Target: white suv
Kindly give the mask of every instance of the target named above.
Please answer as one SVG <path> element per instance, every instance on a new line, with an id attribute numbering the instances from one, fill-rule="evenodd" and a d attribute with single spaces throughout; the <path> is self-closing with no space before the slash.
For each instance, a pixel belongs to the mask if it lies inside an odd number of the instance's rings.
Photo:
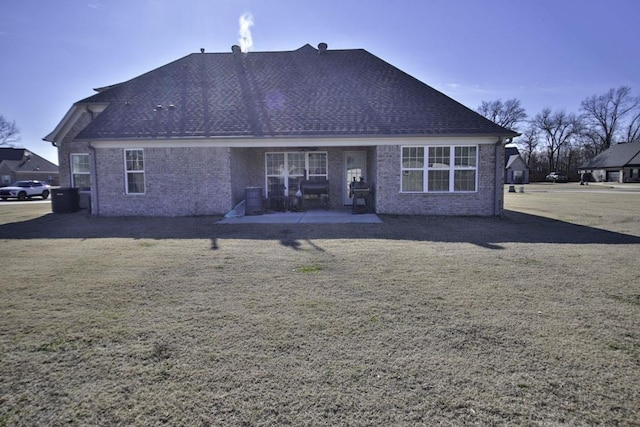
<path id="1" fill-rule="evenodd" d="M 43 200 L 48 198 L 50 193 L 50 186 L 42 182 L 35 180 L 26 180 L 22 181 L 18 181 L 6 187 L 0 187 L 0 199 L 5 200 L 11 198 L 15 198 L 19 200 L 24 200 L 29 199 L 34 196 L 38 197 L 42 197 Z"/>

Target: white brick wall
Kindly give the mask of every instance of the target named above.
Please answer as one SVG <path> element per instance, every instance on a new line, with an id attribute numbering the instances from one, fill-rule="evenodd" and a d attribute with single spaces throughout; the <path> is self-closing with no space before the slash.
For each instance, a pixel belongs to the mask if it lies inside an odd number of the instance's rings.
<path id="1" fill-rule="evenodd" d="M 419 215 L 438 215 L 489 216 L 494 215 L 496 173 L 495 162 L 495 145 L 484 144 L 479 146 L 478 191 L 474 193 L 440 193 L 404 194 L 400 192 L 401 184 L 400 178 L 401 152 L 400 146 L 381 146 L 377 147 L 376 166 L 377 175 L 376 182 L 376 212 L 382 214 Z M 502 191 L 499 191 L 499 205 L 502 209 Z M 498 150 L 499 154 L 504 150 Z"/>
<path id="2" fill-rule="evenodd" d="M 167 147 L 148 148 L 144 149 L 145 173 L 145 195 L 127 195 L 125 191 L 124 148 L 96 148 L 96 176 L 99 187 L 97 203 L 93 200 L 94 214 L 105 216 L 179 216 L 224 214 L 243 198 L 245 187 L 264 186 L 264 152 L 269 151 L 297 151 L 291 148 Z M 400 194 L 400 178 L 401 150 L 399 145 L 384 145 L 375 147 L 317 148 L 328 152 L 332 208 L 343 207 L 343 151 L 368 150 L 368 181 L 375 183 L 375 211 L 382 214 L 421 215 L 469 215 L 492 216 L 497 203 L 501 214 L 503 203 L 503 192 L 498 190 L 496 199 L 496 180 L 503 180 L 503 170 L 495 171 L 495 144 L 479 144 L 478 191 L 474 193 L 420 194 Z M 71 186 L 69 160 L 69 153 L 94 153 L 88 143 L 72 141 L 77 131 L 72 131 L 59 150 L 59 158 L 61 186 Z M 77 126 L 78 130 L 88 122 L 89 116 L 81 118 Z M 497 150 L 500 157 L 504 150 Z M 129 148 L 140 148 L 133 144 Z M 498 159 L 500 166 L 504 160 Z"/>
<path id="3" fill-rule="evenodd" d="M 230 178 L 230 149 L 225 147 L 217 148 L 144 148 L 145 194 L 126 194 L 125 187 L 124 156 L 122 148 L 112 148 L 96 149 L 97 162 L 96 169 L 98 185 L 98 214 L 102 216 L 182 216 L 224 214 L 233 206 Z"/>

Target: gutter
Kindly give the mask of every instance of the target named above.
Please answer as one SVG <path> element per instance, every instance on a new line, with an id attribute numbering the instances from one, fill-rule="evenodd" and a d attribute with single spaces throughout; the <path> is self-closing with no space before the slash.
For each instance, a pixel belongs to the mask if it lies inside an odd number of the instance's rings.
<path id="1" fill-rule="evenodd" d="M 43 140 L 51 143 L 53 147 L 58 147 L 61 141 L 73 122 L 77 119 L 78 109 L 74 104 L 67 112 L 63 118 L 58 124 L 55 129 L 43 138 Z"/>
<path id="2" fill-rule="evenodd" d="M 76 122 L 83 112 L 88 112 L 91 116 L 92 122 L 96 115 L 105 110 L 108 105 L 107 103 L 75 103 L 67 112 L 63 118 L 58 124 L 55 129 L 43 138 L 43 140 L 51 143 L 54 147 L 58 147 L 75 124 Z"/>
<path id="3" fill-rule="evenodd" d="M 504 195 L 504 185 L 497 185 L 502 182 L 504 174 L 502 167 L 503 162 L 499 162 L 499 157 L 500 149 L 503 148 L 504 142 L 503 138 L 501 136 L 495 144 L 495 151 L 494 155 L 496 167 L 495 175 L 494 196 L 494 216 L 503 216 L 503 202 L 501 205 L 500 201 Z"/>
<path id="4" fill-rule="evenodd" d="M 142 135 L 132 136 L 98 136 L 104 140 L 114 142 L 164 141 L 168 140 L 187 141 L 227 141 L 248 140 L 252 141 L 289 140 L 307 140 L 317 144 L 316 140 L 334 140 L 338 139 L 347 140 L 392 140 L 399 138 L 406 140 L 414 139 L 419 141 L 426 139 L 432 140 L 437 139 L 464 139 L 473 138 L 492 139 L 497 137 L 502 140 L 511 139 L 521 135 L 516 133 L 507 135 L 495 134 L 478 134 L 474 133 L 468 134 L 436 134 L 438 133 L 426 134 L 392 133 L 387 134 L 333 133 L 298 134 L 278 134 L 270 135 L 266 134 L 256 135 L 249 133 L 239 133 L 237 134 L 215 135 L 166 135 L 146 136 Z M 84 141 L 95 140 L 95 136 L 88 136 L 84 138 L 73 138 L 78 141 Z M 398 145 L 394 142 L 390 142 L 386 145 Z"/>

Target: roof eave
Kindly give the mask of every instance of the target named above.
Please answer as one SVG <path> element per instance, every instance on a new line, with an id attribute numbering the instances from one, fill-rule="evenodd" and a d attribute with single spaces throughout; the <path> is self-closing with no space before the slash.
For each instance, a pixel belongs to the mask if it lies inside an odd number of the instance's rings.
<path id="1" fill-rule="evenodd" d="M 66 133 L 70 127 L 70 123 L 75 122 L 75 121 L 79 115 L 79 108 L 75 103 L 67 112 L 61 121 L 57 125 L 54 130 L 44 137 L 43 136 L 43 140 L 52 143 L 54 146 L 64 138 L 61 135 L 67 134 Z"/>
<path id="2" fill-rule="evenodd" d="M 511 134 L 504 135 L 500 134 L 465 133 L 435 134 L 415 133 L 413 134 L 320 134 L 262 135 L 256 136 L 247 134 L 239 135 L 195 136 L 186 135 L 182 136 L 147 136 L 143 137 L 127 136 L 115 137 L 111 136 L 103 137 L 86 137 L 76 138 L 75 141 L 86 142 L 129 142 L 134 143 L 138 142 L 161 141 L 173 142 L 184 141 L 238 141 L 242 140 L 265 141 L 290 140 L 301 141 L 307 140 L 311 141 L 324 140 L 397 140 L 401 139 L 408 140 L 433 139 L 480 138 L 486 140 L 493 140 L 499 143 L 505 143 L 505 139 L 512 138 Z"/>
<path id="3" fill-rule="evenodd" d="M 63 118 L 52 132 L 42 138 L 43 140 L 51 143 L 55 146 L 63 140 L 69 131 L 74 125 L 83 112 L 99 113 L 105 110 L 109 104 L 104 102 L 96 103 L 92 103 L 79 101 L 73 104 Z"/>

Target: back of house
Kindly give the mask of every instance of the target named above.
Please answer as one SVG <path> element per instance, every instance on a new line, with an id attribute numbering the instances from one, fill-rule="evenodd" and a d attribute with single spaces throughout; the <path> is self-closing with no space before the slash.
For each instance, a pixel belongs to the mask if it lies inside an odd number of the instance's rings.
<path id="1" fill-rule="evenodd" d="M 77 187 L 90 201 L 93 215 L 113 216 L 130 215 L 159 216 L 218 215 L 228 211 L 246 196 L 248 189 L 258 189 L 262 199 L 294 197 L 302 189 L 319 187 L 308 183 L 326 182 L 326 197 L 333 209 L 353 204 L 352 182 L 361 182 L 371 189 L 372 209 L 381 214 L 438 215 L 501 215 L 503 205 L 504 143 L 518 134 L 494 123 L 363 49 L 330 50 L 324 42 L 316 49 L 308 44 L 292 51 L 242 53 L 236 45 L 227 53 L 194 53 L 125 82 L 96 89 L 96 94 L 75 103 L 47 139 L 58 147 L 62 186 Z"/>

